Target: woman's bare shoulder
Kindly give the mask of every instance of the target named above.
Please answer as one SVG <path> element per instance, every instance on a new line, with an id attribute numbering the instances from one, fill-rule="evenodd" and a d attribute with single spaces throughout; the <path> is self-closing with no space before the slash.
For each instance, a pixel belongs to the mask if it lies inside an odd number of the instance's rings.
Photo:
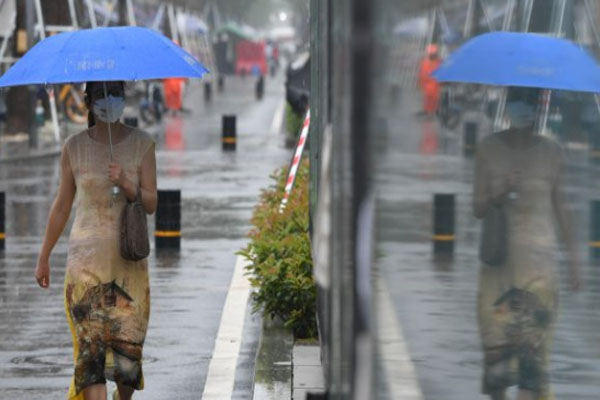
<path id="1" fill-rule="evenodd" d="M 132 142 L 136 144 L 137 152 L 141 152 L 141 154 L 145 154 L 147 150 L 151 148 L 155 143 L 153 136 L 141 129 L 132 127 L 132 130 L 130 134 L 134 135 Z"/>
<path id="2" fill-rule="evenodd" d="M 481 153 L 487 153 L 496 151 L 497 147 L 502 145 L 500 137 L 504 131 L 495 132 L 485 136 L 480 142 L 477 146 L 477 151 Z"/>
<path id="3" fill-rule="evenodd" d="M 70 148 L 76 145 L 81 141 L 85 139 L 88 134 L 89 130 L 89 128 L 88 128 L 76 133 L 71 135 L 65 140 L 64 145 L 65 148 Z"/>

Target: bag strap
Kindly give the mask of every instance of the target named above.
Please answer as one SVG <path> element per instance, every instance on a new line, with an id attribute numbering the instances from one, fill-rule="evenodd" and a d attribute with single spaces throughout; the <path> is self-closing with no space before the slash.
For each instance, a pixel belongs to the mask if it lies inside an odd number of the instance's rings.
<path id="1" fill-rule="evenodd" d="M 141 186 L 139 185 L 137 185 L 136 196 L 133 202 L 134 203 L 138 203 L 142 204 L 142 197 Z"/>

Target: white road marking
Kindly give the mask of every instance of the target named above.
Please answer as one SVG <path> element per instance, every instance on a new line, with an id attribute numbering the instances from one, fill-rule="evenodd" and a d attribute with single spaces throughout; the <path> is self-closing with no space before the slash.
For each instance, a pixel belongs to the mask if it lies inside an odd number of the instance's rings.
<path id="1" fill-rule="evenodd" d="M 401 400 L 420 400 L 424 399 L 418 380 L 415 367 L 409 353 L 398 317 L 385 281 L 380 276 L 376 278 L 377 283 L 376 294 L 378 321 L 387 321 L 383 323 L 380 322 L 377 330 L 378 334 L 377 338 L 379 358 L 382 362 L 383 368 L 388 386 L 390 399 Z"/>
<path id="2" fill-rule="evenodd" d="M 285 101 L 282 100 L 278 106 L 277 107 L 272 123 L 270 131 L 270 136 L 273 137 L 277 137 L 280 132 L 281 126 L 283 121 L 285 108 Z"/>
<path id="3" fill-rule="evenodd" d="M 212 357 L 210 363 L 207 377 L 202 396 L 203 400 L 215 399 L 222 400 L 231 398 L 233 391 L 236 368 L 241 344 L 245 315 L 251 287 L 249 280 L 244 274 L 245 267 L 249 262 L 243 257 L 238 255 L 224 307 Z"/>

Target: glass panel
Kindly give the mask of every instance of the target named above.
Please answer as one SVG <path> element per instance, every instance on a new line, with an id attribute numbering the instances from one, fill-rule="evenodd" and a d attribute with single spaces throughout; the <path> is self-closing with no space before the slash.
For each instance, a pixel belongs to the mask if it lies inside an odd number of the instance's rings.
<path id="1" fill-rule="evenodd" d="M 600 314 L 596 311 L 600 300 L 599 266 L 600 210 L 598 179 L 600 104 L 596 95 L 578 91 L 521 89 L 512 87 L 466 83 L 440 83 L 430 75 L 473 35 L 502 30 L 538 32 L 567 39 L 596 55 L 599 47 L 598 24 L 600 9 L 595 1 L 514 0 L 403 2 L 379 0 L 372 2 L 375 12 L 375 72 L 370 110 L 374 175 L 376 190 L 375 259 L 373 269 L 374 316 L 376 328 L 375 395 L 377 399 L 432 399 L 457 400 L 485 398 L 552 399 L 596 399 L 600 390 Z M 510 59 L 486 59 L 493 46 L 473 56 L 473 62 L 487 62 L 490 71 Z M 517 61 L 526 69 L 536 66 L 532 48 Z M 521 38 L 514 50 L 518 53 L 532 44 L 528 35 Z M 577 63 L 574 59 L 560 59 L 544 64 L 552 72 L 556 63 Z M 581 78 L 574 73 L 554 77 L 558 81 Z"/>

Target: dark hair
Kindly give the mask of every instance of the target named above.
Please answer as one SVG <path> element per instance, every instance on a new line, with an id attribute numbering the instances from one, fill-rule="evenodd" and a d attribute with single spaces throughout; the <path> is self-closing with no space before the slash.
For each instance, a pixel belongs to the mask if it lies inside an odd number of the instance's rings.
<path id="1" fill-rule="evenodd" d="M 91 91 L 92 83 L 94 82 L 87 82 L 85 88 L 84 97 L 84 101 L 88 109 L 88 128 L 90 128 L 96 124 L 95 118 L 93 112 L 92 113 L 91 96 Z"/>
<path id="2" fill-rule="evenodd" d="M 88 128 L 90 128 L 96 124 L 95 117 L 92 111 L 92 103 L 91 105 L 92 97 L 92 90 L 93 84 L 102 82 L 98 82 L 92 81 L 86 83 L 84 95 L 84 101 L 88 109 Z M 125 90 L 125 82 L 119 80 L 119 82 Z"/>

